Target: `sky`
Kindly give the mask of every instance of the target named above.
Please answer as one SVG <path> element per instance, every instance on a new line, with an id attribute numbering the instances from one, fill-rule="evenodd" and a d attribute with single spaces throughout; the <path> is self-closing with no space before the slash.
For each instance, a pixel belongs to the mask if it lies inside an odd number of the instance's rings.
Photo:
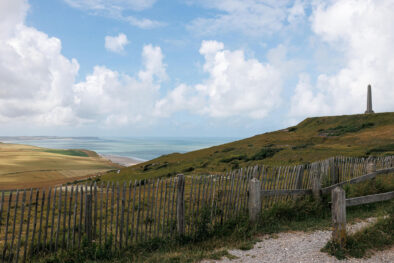
<path id="1" fill-rule="evenodd" d="M 394 0 L 286 1 L 262 0 L 12 0 L 1 0 L 0 5 L 0 136 L 36 135 L 85 136 L 246 137 L 294 125 L 307 117 L 364 113 L 366 106 L 367 85 L 372 84 L 373 107 L 375 112 L 394 111 Z"/>

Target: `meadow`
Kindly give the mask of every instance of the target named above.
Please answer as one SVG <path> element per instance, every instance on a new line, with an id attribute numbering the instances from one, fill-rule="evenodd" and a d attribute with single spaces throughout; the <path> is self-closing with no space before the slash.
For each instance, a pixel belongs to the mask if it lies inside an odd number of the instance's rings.
<path id="1" fill-rule="evenodd" d="M 288 165 L 295 165 L 309 163 L 340 155 L 351 157 L 385 156 L 394 154 L 394 113 L 365 114 L 307 118 L 297 125 L 273 132 L 269 132 L 241 140 L 183 154 L 178 153 L 168 154 L 134 166 L 121 169 L 120 174 L 110 172 L 102 176 L 102 180 L 111 181 L 125 181 L 137 179 L 172 177 L 179 173 L 190 174 L 201 174 L 220 173 L 239 168 L 261 164 L 273 166 Z"/>
<path id="2" fill-rule="evenodd" d="M 0 143 L 0 190 L 21 188 L 42 187 L 55 185 L 88 177 L 88 176 L 106 172 L 113 169 L 118 169 L 122 167 L 107 160 L 99 157 L 95 152 L 84 150 L 57 150 L 24 145 Z"/>

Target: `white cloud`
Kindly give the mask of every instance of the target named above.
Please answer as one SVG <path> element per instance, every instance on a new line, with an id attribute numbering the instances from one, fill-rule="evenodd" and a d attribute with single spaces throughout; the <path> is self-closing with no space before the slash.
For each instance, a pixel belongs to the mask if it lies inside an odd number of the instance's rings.
<path id="1" fill-rule="evenodd" d="M 135 16 L 131 15 L 123 15 L 124 11 L 135 11 L 133 12 L 142 11 L 151 8 L 155 4 L 156 0 L 63 0 L 72 7 L 82 10 L 87 11 L 91 14 L 100 15 L 127 22 L 131 25 L 144 29 L 150 29 L 164 26 L 166 23 L 154 20 L 146 18 L 139 18 Z"/>
<path id="2" fill-rule="evenodd" d="M 72 96 L 70 88 L 73 84 L 79 67 L 78 62 L 73 59 L 69 60 L 61 54 L 61 43 L 59 39 L 47 35 L 33 28 L 24 25 L 24 20 L 28 6 L 26 1 L 11 1 L 1 1 L 0 6 L 0 45 L 0 119 L 4 121 L 28 121 L 42 123 L 63 124 L 72 121 L 73 117 L 69 106 Z"/>
<path id="3" fill-rule="evenodd" d="M 158 100 L 160 85 L 162 81 L 166 79 L 165 64 L 163 64 L 163 56 L 160 47 L 155 47 L 151 45 L 147 45 L 143 49 L 142 53 L 144 69 L 139 72 L 138 77 L 134 77 L 114 71 L 103 66 L 96 66 L 91 74 L 86 77 L 85 81 L 75 84 L 73 89 L 74 95 L 74 103 L 73 107 L 76 114 L 86 122 L 93 122 L 102 123 L 106 125 L 124 125 L 138 122 L 149 119 L 147 117 L 151 115 L 155 101 Z"/>
<path id="4" fill-rule="evenodd" d="M 145 18 L 137 18 L 133 16 L 127 16 L 125 17 L 121 16 L 120 19 L 125 21 L 129 23 L 134 26 L 144 29 L 149 29 L 161 27 L 166 25 L 166 23 L 158 21 Z"/>
<path id="5" fill-rule="evenodd" d="M 124 51 L 124 48 L 129 42 L 126 35 L 120 32 L 118 36 L 106 36 L 105 39 L 105 48 L 110 51 L 118 53 L 120 53 Z"/>
<path id="6" fill-rule="evenodd" d="M 287 22 L 292 23 L 304 15 L 304 5 L 302 1 L 296 1 L 293 5 L 291 0 L 280 1 L 272 0 L 219 0 L 215 1 L 205 0 L 190 1 L 188 2 L 199 4 L 206 8 L 219 11 L 219 14 L 211 17 L 201 17 L 194 19 L 188 27 L 190 30 L 203 35 L 215 35 L 219 33 L 235 32 L 240 32 L 248 35 L 257 36 L 264 34 L 271 34 L 279 31 L 284 28 Z"/>
<path id="7" fill-rule="evenodd" d="M 392 111 L 394 106 L 393 102 L 394 96 L 394 54 L 392 50 L 394 43 L 394 1 L 369 1 L 344 0 L 327 3 L 317 3 L 311 17 L 312 28 L 315 34 L 334 49 L 341 53 L 345 61 L 344 66 L 333 75 L 320 74 L 315 81 L 309 81 L 310 77 L 301 76 L 291 103 L 290 116 L 299 118 L 312 115 L 345 114 L 362 113 L 366 107 L 366 91 L 368 83 L 372 83 L 373 101 L 375 111 Z"/>
<path id="8" fill-rule="evenodd" d="M 224 49 L 223 43 L 215 41 L 203 41 L 199 53 L 205 57 L 204 71 L 210 76 L 201 83 L 193 86 L 182 84 L 178 86 L 156 104 L 156 114 L 167 116 L 174 112 L 181 110 L 189 110 L 196 113 L 213 117 L 223 118 L 237 116 L 259 119 L 264 118 L 280 101 L 280 92 L 282 84 L 280 72 L 272 66 L 254 59 L 246 59 L 242 50 L 238 50 L 232 51 Z"/>
<path id="9" fill-rule="evenodd" d="M 86 77 L 85 81 L 75 83 L 75 79 L 79 69 L 79 63 L 74 59 L 69 59 L 61 54 L 61 42 L 58 38 L 50 37 L 34 28 L 25 26 L 24 21 L 28 7 L 26 1 L 20 1 L 14 6 L 2 1 L 0 5 L 0 53 L 0 120 L 3 124 L 20 123 L 38 125 L 77 125 L 85 123 L 95 123 L 101 125 L 124 125 L 136 122 L 142 122 L 143 118 L 151 114 L 155 103 L 158 99 L 161 82 L 167 79 L 166 66 L 163 62 L 164 57 L 160 48 L 150 45 L 143 46 L 142 59 L 143 68 L 134 77 L 109 69 L 104 66 L 95 66 L 92 73 Z M 121 34 L 112 46 L 116 50 L 127 41 Z"/>
<path id="10" fill-rule="evenodd" d="M 68 4 L 73 7 L 81 9 L 96 10 L 104 10 L 108 12 L 117 12 L 120 10 L 124 10 L 131 9 L 129 10 L 140 11 L 152 7 L 157 0 L 63 0 Z"/>

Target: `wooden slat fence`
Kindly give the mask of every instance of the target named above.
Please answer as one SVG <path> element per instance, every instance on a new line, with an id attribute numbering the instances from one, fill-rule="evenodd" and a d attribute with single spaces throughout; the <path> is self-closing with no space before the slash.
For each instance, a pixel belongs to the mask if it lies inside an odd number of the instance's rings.
<path id="1" fill-rule="evenodd" d="M 205 222 L 211 227 L 220 224 L 235 216 L 248 211 L 248 190 L 249 182 L 253 177 L 261 181 L 262 209 L 266 209 L 279 202 L 285 202 L 293 199 L 295 194 L 310 194 L 314 178 L 319 178 L 323 187 L 348 181 L 365 174 L 369 170 L 394 168 L 394 156 L 373 159 L 337 157 L 305 165 L 278 167 L 271 167 L 260 165 L 235 170 L 222 174 L 203 176 L 186 176 L 133 181 L 126 184 L 93 182 L 59 186 L 45 189 L 23 189 L 2 191 L 0 202 L 0 254 L 1 262 L 22 262 L 39 252 L 51 252 L 60 248 L 69 249 L 81 247 L 83 240 L 103 245 L 110 242 L 113 250 L 119 250 L 125 247 L 154 238 L 170 238 L 183 233 L 189 236 L 199 235 L 199 227 Z"/>

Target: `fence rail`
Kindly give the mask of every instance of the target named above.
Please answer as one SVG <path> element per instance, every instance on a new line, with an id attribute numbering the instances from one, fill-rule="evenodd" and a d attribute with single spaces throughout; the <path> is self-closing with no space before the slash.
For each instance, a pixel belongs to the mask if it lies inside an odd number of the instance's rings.
<path id="1" fill-rule="evenodd" d="M 293 200 L 295 195 L 309 194 L 316 191 L 315 186 L 319 186 L 317 193 L 333 185 L 358 181 L 360 176 L 374 174 L 374 177 L 383 170 L 393 172 L 394 156 L 370 159 L 360 158 L 337 157 L 305 165 L 278 167 L 270 167 L 261 165 L 230 171 L 224 174 L 201 176 L 184 176 L 147 180 L 136 180 L 127 184 L 109 183 L 89 183 L 59 186 L 45 189 L 26 189 L 2 191 L 0 203 L 0 257 L 2 262 L 17 262 L 24 261 L 39 252 L 52 252 L 60 248 L 71 249 L 81 247 L 84 238 L 101 246 L 110 241 L 114 250 L 120 250 L 131 245 L 154 238 L 169 238 L 179 235 L 195 236 L 202 216 L 206 216 L 211 227 L 220 224 L 233 217 L 249 210 L 250 200 L 249 182 L 254 178 L 259 182 L 257 190 L 261 198 L 257 205 L 258 209 L 266 209 L 278 203 Z"/>
<path id="2" fill-rule="evenodd" d="M 346 199 L 346 207 L 348 207 L 365 204 L 373 203 L 377 202 L 390 200 L 394 198 L 394 191 L 392 191 L 390 192 L 382 193 L 378 194 L 370 195 L 359 197 L 352 198 Z"/>

